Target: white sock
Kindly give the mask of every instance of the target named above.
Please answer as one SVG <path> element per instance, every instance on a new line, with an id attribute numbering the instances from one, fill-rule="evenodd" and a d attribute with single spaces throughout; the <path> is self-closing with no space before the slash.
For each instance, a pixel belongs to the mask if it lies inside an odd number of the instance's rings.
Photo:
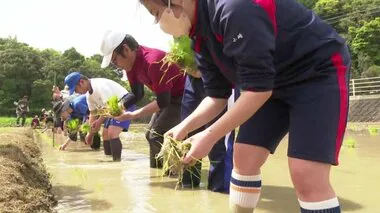
<path id="1" fill-rule="evenodd" d="M 260 175 L 248 176 L 237 174 L 233 169 L 231 178 L 229 199 L 230 203 L 230 210 L 237 213 L 244 212 L 252 212 L 257 205 L 259 198 L 261 190 L 261 179 Z"/>
<path id="2" fill-rule="evenodd" d="M 298 200 L 300 204 L 301 209 L 301 213 L 340 213 L 341 211 L 340 212 L 339 202 L 337 198 L 336 197 L 328 200 L 316 202 L 306 202 L 299 200 Z"/>

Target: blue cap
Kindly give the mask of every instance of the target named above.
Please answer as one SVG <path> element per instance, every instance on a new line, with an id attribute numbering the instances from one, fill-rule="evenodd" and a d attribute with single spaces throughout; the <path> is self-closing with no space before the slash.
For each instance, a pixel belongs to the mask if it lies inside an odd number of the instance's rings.
<path id="1" fill-rule="evenodd" d="M 81 78 L 81 74 L 78 72 L 73 72 L 71 73 L 65 77 L 64 83 L 69 87 L 69 94 L 71 95 L 75 92 L 75 88 Z"/>

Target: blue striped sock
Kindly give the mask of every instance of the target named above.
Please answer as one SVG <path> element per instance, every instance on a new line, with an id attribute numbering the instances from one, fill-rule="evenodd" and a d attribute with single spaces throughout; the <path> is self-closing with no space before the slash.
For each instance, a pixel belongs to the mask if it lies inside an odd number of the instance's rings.
<path id="1" fill-rule="evenodd" d="M 238 174 L 233 170 L 232 173 L 230 185 L 230 191 L 229 200 L 230 212 L 253 212 L 258 202 L 261 190 L 261 179 L 260 175 L 247 176 Z"/>
<path id="2" fill-rule="evenodd" d="M 336 197 L 325 201 L 315 202 L 304 202 L 299 200 L 300 205 L 301 213 L 341 213 L 341 211 L 339 203 L 337 198 Z"/>

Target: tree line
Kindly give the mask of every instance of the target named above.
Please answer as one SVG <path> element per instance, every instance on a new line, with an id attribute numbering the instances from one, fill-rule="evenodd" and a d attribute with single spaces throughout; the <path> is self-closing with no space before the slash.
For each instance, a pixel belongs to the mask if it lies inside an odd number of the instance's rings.
<path id="1" fill-rule="evenodd" d="M 334 27 L 347 41 L 350 47 L 352 58 L 352 65 L 351 69 L 353 78 L 368 77 L 375 77 L 380 76 L 380 0 L 297 0 L 307 7 L 314 10 L 317 14 Z"/>
<path id="2" fill-rule="evenodd" d="M 38 113 L 41 108 L 47 108 L 51 107 L 52 88 L 54 84 L 58 85 L 62 90 L 64 78 L 70 71 L 81 71 L 83 74 L 93 78 L 98 77 L 110 78 L 129 88 L 128 82 L 123 82 L 113 69 L 109 68 L 105 69 L 100 69 L 100 65 L 102 58 L 98 53 L 90 57 L 86 57 L 77 52 L 75 48 L 70 48 L 62 53 L 53 49 L 49 49 L 39 50 L 19 41 L 15 38 L 0 38 L 0 115 L 14 115 L 15 111 L 15 107 L 13 103 L 25 95 L 30 96 L 30 105 L 31 113 Z M 352 78 L 380 76 L 380 0 L 298 0 L 307 7 L 313 10 L 327 22 L 336 28 L 339 33 L 346 39 L 350 47 L 353 61 L 352 66 Z M 145 98 L 140 104 L 144 104 L 153 99 L 153 94 L 146 89 Z"/>
<path id="3" fill-rule="evenodd" d="M 39 115 L 42 108 L 50 109 L 52 105 L 51 102 L 53 85 L 57 85 L 60 89 L 64 89 L 64 79 L 66 75 L 73 71 L 78 71 L 91 78 L 101 77 L 111 79 L 129 88 L 128 82 L 121 80 L 119 75 L 112 68 L 102 69 L 100 67 L 102 56 L 97 54 L 90 57 L 86 57 L 77 52 L 75 48 L 70 48 L 62 53 L 53 49 L 48 49 L 40 50 L 32 47 L 25 43 L 20 42 L 15 38 L 0 38 L 0 115 L 7 116 L 15 115 L 15 107 L 14 102 L 19 100 L 25 95 L 29 96 L 30 108 L 30 116 L 35 114 Z M 141 104 L 147 103 L 153 98 L 152 94 L 146 89 L 145 97 Z"/>

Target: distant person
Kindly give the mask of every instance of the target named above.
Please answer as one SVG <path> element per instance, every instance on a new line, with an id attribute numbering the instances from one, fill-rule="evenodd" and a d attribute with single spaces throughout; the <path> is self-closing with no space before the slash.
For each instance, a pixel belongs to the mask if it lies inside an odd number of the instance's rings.
<path id="1" fill-rule="evenodd" d="M 53 94 L 52 95 L 52 101 L 54 102 L 61 101 L 62 99 L 62 95 L 60 90 L 59 87 L 54 85 L 52 89 Z"/>
<path id="2" fill-rule="evenodd" d="M 31 127 L 34 129 L 40 126 L 40 123 L 38 115 L 35 115 L 31 123 Z"/>
<path id="3" fill-rule="evenodd" d="M 69 87 L 66 85 L 65 84 L 64 90 L 60 91 L 61 92 L 61 96 L 64 101 L 68 98 L 69 98 L 70 94 L 69 93 Z"/>
<path id="4" fill-rule="evenodd" d="M 86 99 L 86 95 L 81 95 L 76 97 L 66 99 L 65 101 L 56 103 L 53 108 L 55 115 L 61 117 L 61 120 L 67 123 L 68 122 L 73 119 L 79 119 L 79 126 L 87 122 L 88 122 L 89 111 Z M 65 150 L 68 145 L 73 141 L 77 141 L 78 136 L 78 132 L 81 140 L 81 141 L 85 142 L 85 135 L 80 131 L 75 132 L 70 132 L 67 139 L 65 143 L 60 146 L 60 150 Z M 96 133 L 93 140 L 91 144 L 91 149 L 98 150 L 100 147 L 100 134 Z"/>
<path id="5" fill-rule="evenodd" d="M 47 129 L 52 127 L 53 125 L 54 127 L 54 119 L 53 112 L 51 110 L 47 111 L 45 110 L 44 120 L 45 122 L 45 128 L 40 132 L 42 133 L 46 131 Z M 54 129 L 53 130 L 54 132 Z"/>
<path id="6" fill-rule="evenodd" d="M 23 125 L 24 127 L 26 118 L 28 111 L 29 113 L 29 105 L 28 96 L 25 96 L 17 102 L 16 113 L 17 117 L 16 126 L 20 126 L 20 119 L 22 119 L 21 124 L 22 127 Z"/>
<path id="7" fill-rule="evenodd" d="M 53 106 L 59 102 L 63 101 L 63 97 L 61 92 L 58 86 L 54 85 L 52 89 L 53 94 L 52 95 L 52 104 Z M 63 122 L 60 118 L 61 117 L 53 117 L 54 121 L 54 125 L 53 132 L 56 133 L 60 134 L 64 129 Z"/>

